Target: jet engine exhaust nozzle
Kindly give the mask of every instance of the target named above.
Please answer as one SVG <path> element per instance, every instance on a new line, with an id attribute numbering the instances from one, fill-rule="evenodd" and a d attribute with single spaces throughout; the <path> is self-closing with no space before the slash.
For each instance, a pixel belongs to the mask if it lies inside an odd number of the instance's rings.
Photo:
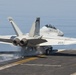
<path id="1" fill-rule="evenodd" d="M 21 47 L 22 46 L 26 46 L 27 44 L 27 39 L 23 38 L 20 42 Z"/>
<path id="2" fill-rule="evenodd" d="M 13 40 L 13 44 L 16 46 L 19 45 L 20 41 L 17 37 L 16 39 Z"/>

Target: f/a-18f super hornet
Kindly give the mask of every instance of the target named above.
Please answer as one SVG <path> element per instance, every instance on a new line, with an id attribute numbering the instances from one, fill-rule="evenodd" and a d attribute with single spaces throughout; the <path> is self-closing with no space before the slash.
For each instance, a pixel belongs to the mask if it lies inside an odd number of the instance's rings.
<path id="1" fill-rule="evenodd" d="M 30 50 L 30 49 L 34 50 L 33 53 L 34 51 L 37 55 L 37 51 L 38 51 L 42 50 L 43 52 L 41 53 L 45 53 L 48 54 L 53 50 L 52 47 L 54 45 L 65 45 L 76 44 L 76 39 L 75 38 L 71 38 L 59 36 L 55 36 L 49 35 L 47 32 L 46 35 L 44 31 L 44 33 L 41 32 L 40 27 L 40 18 L 39 17 L 37 18 L 36 19 L 31 28 L 29 32 L 30 33 L 23 34 L 19 28 L 15 23 L 11 17 L 7 18 L 9 19 L 9 21 L 13 27 L 16 34 L 17 35 L 12 35 L 0 36 L 0 43 L 9 44 L 16 45 L 14 46 L 19 46 L 24 50 Z M 49 26 L 51 25 L 46 25 L 47 28 L 50 28 L 48 27 L 55 29 L 57 28 L 53 27 Z"/>

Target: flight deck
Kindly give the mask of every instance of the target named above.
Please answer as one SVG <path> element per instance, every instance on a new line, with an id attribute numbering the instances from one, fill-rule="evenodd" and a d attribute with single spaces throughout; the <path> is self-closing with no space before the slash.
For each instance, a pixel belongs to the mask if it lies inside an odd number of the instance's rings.
<path id="1" fill-rule="evenodd" d="M 49 55 L 45 56 L 47 55 L 42 55 L 31 57 L 27 57 L 16 59 L 11 61 L 5 62 L 1 64 L 0 65 L 0 75 L 76 75 L 76 50 L 64 50 L 66 51 L 56 52 L 58 53 L 53 53 Z"/>

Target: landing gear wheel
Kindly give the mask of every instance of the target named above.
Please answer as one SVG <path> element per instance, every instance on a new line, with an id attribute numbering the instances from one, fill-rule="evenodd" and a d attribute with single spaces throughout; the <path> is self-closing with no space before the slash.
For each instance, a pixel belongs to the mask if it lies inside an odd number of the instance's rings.
<path id="1" fill-rule="evenodd" d="M 48 55 L 50 54 L 50 51 L 47 49 L 45 54 Z"/>
<path id="2" fill-rule="evenodd" d="M 46 50 L 45 54 L 48 55 L 50 55 L 51 51 L 52 53 L 53 47 L 51 47 L 47 49 Z"/>

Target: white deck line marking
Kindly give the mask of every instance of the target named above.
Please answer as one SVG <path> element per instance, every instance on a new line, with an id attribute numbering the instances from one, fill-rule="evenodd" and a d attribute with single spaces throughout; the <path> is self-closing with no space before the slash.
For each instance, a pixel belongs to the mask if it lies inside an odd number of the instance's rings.
<path id="1" fill-rule="evenodd" d="M 1 67 L 0 66 L 0 70 L 1 70 L 12 67 L 17 65 L 19 65 L 14 63 L 12 64 L 5 65 Z"/>
<path id="2" fill-rule="evenodd" d="M 5 65 L 1 67 L 0 66 L 0 70 L 3 70 L 8 68 L 13 67 L 20 64 L 28 62 L 32 60 L 39 59 L 36 57 L 32 57 L 30 58 L 24 59 L 10 64 Z"/>
<path id="3" fill-rule="evenodd" d="M 61 65 L 55 65 L 43 64 L 20 64 L 22 65 L 31 66 L 35 66 L 46 67 L 61 67 Z"/>
<path id="4" fill-rule="evenodd" d="M 58 52 L 65 51 L 65 49 L 59 49 Z"/>

